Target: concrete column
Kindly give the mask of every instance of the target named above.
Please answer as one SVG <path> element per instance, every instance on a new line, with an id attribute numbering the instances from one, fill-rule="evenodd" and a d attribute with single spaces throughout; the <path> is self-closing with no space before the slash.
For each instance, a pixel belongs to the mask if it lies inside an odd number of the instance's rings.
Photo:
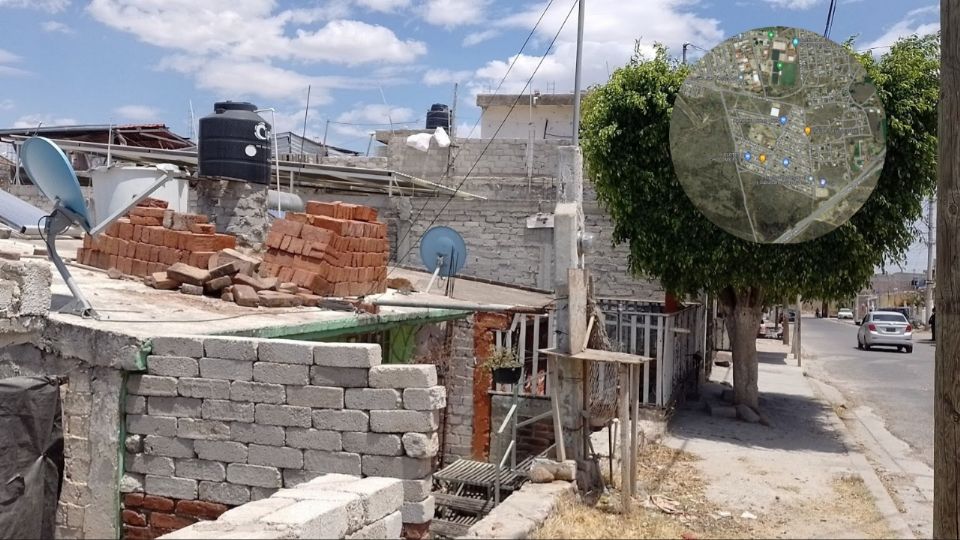
<path id="1" fill-rule="evenodd" d="M 206 177 L 198 179 L 197 188 L 197 213 L 208 215 L 218 232 L 235 235 L 239 245 L 259 250 L 263 246 L 268 228 L 267 199 L 268 185 Z"/>
<path id="2" fill-rule="evenodd" d="M 394 199 L 397 210 L 397 239 L 396 254 L 398 264 L 401 258 L 406 257 L 402 264 L 411 265 L 415 265 L 419 263 L 419 256 L 415 256 L 410 251 L 416 240 L 412 233 L 413 205 L 411 197 L 398 197 Z"/>

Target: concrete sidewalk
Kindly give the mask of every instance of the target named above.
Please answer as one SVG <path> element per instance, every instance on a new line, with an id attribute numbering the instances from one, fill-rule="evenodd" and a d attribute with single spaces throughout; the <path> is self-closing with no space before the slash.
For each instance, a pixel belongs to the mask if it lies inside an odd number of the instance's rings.
<path id="1" fill-rule="evenodd" d="M 712 381 L 705 386 L 699 402 L 689 402 L 679 409 L 671 420 L 663 443 L 698 456 L 697 466 L 707 486 L 706 495 L 710 501 L 732 513 L 732 519 L 751 519 L 745 512 L 757 516 L 752 531 L 756 536 L 802 538 L 914 538 L 873 469 L 853 443 L 835 411 L 819 397 L 785 346 L 777 341 L 758 339 L 760 407 L 771 425 L 752 424 L 740 420 L 710 416 L 707 405 L 720 403 L 720 393 L 732 384 L 732 368 L 713 367 Z"/>

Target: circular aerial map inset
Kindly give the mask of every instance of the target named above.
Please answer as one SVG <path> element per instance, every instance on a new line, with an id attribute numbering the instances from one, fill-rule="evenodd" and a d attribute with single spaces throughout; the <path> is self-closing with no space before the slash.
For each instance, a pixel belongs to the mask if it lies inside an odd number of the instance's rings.
<path id="1" fill-rule="evenodd" d="M 882 105 L 863 67 L 853 55 L 839 45 L 815 33 L 800 29 L 777 27 L 746 31 L 716 46 L 693 66 L 676 100 L 671 120 L 670 143 L 673 163 L 684 192 L 710 221 L 737 237 L 760 243 L 797 243 L 817 238 L 842 224 L 860 209 L 875 187 L 884 163 L 886 122 Z"/>

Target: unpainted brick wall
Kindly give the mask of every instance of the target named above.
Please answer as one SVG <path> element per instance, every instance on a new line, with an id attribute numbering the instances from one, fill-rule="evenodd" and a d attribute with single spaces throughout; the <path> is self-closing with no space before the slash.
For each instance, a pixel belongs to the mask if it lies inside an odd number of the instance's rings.
<path id="1" fill-rule="evenodd" d="M 429 483 L 438 449 L 439 410 L 445 406 L 445 389 L 437 384 L 436 367 L 425 365 L 380 365 L 382 353 L 377 345 L 234 338 L 174 336 L 153 339 L 152 355 L 147 357 L 147 373 L 130 376 L 126 405 L 127 450 L 123 491 L 180 500 L 216 503 L 230 507 L 268 497 L 282 487 L 289 488 L 325 473 L 402 478 L 404 491 L 403 522 L 409 526 L 427 524 L 433 517 Z M 125 523 L 128 534 L 152 534 L 140 525 Z M 137 524 L 143 521 L 137 516 L 127 514 Z"/>
<path id="2" fill-rule="evenodd" d="M 445 413 L 444 462 L 449 464 L 459 458 L 472 458 L 472 448 L 474 415 L 473 392 L 475 359 L 473 333 L 474 316 L 449 323 L 453 325 L 453 335 L 447 373 L 444 382 L 447 392 L 447 405 Z"/>

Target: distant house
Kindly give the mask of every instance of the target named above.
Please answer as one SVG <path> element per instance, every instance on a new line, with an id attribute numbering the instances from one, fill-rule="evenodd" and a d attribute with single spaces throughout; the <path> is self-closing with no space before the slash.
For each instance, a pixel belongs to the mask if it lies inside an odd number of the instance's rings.
<path id="1" fill-rule="evenodd" d="M 574 94 L 542 94 L 536 91 L 532 94 L 516 95 L 501 95 L 481 94 L 477 96 L 477 106 L 482 109 L 480 138 L 493 138 L 495 133 L 497 139 L 517 139 L 528 140 L 532 136 L 534 140 L 557 140 L 572 139 Z"/>
<path id="2" fill-rule="evenodd" d="M 0 138 L 9 138 L 13 136 L 27 137 L 37 135 L 52 139 L 56 139 L 106 144 L 112 140 L 112 144 L 145 148 L 170 149 L 183 149 L 195 146 L 193 142 L 172 132 L 165 124 L 104 125 L 48 126 L 7 129 L 0 129 Z"/>
<path id="3" fill-rule="evenodd" d="M 281 159 L 289 159 L 282 156 L 290 155 L 321 156 L 357 156 L 362 153 L 342 148 L 328 145 L 326 146 L 319 142 L 295 134 L 291 132 L 277 133 L 277 152 L 281 157 Z"/>

